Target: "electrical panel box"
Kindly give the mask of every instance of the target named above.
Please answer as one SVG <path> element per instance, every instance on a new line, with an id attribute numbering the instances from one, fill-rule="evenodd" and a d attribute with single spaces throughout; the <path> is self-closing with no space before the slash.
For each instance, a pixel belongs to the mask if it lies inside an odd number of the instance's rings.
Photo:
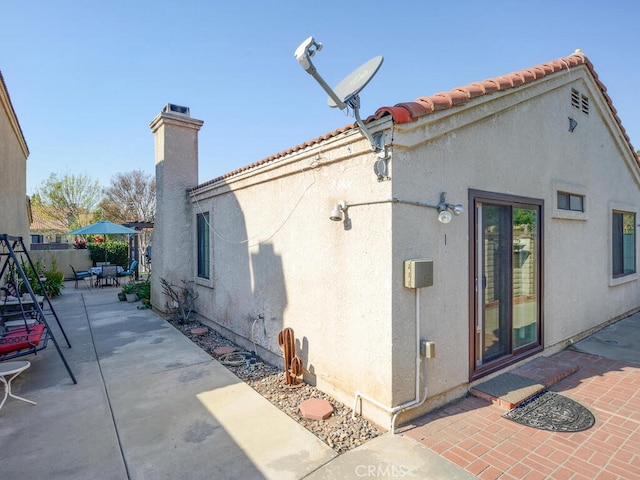
<path id="1" fill-rule="evenodd" d="M 404 285 L 408 288 L 419 288 L 433 286 L 433 261 L 429 259 L 414 259 L 412 260 L 408 260 L 404 262 Z"/>

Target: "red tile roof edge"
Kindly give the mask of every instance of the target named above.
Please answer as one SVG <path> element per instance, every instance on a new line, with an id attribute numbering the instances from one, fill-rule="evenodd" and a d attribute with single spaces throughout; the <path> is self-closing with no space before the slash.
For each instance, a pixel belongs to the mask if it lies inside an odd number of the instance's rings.
<path id="1" fill-rule="evenodd" d="M 387 114 L 391 115 L 396 123 L 410 123 L 423 116 L 442 110 L 465 104 L 477 97 L 495 92 L 517 87 L 534 81 L 556 72 L 583 64 L 587 65 L 603 93 L 606 93 L 606 88 L 599 82 L 591 64 L 584 54 L 577 52 L 570 56 L 498 77 L 486 79 L 480 82 L 475 82 L 465 86 L 457 87 L 447 92 L 438 93 L 425 97 L 420 97 L 413 102 L 397 104 L 393 107 L 382 107 L 377 110 L 375 116 L 378 118 Z M 406 113 L 401 111 L 406 109 Z"/>
<path id="2" fill-rule="evenodd" d="M 443 110 L 466 104 L 475 98 L 495 92 L 518 87 L 525 84 L 530 83 L 557 72 L 581 65 L 586 65 L 606 101 L 636 162 L 640 165 L 640 159 L 636 153 L 624 128 L 605 86 L 599 79 L 589 59 L 582 53 L 577 50 L 574 54 L 519 71 L 473 83 L 444 92 L 437 93 L 433 95 L 419 98 L 412 102 L 399 103 L 392 107 L 379 107 L 374 114 L 363 121 L 367 123 L 381 118 L 390 114 L 395 123 L 401 124 L 413 122 L 424 116 Z M 357 124 L 350 124 L 339 129 L 288 149 L 208 181 L 190 189 L 192 191 L 202 187 L 210 185 L 263 165 L 277 159 L 321 142 L 357 127 Z"/>
<path id="3" fill-rule="evenodd" d="M 479 82 L 475 82 L 463 87 L 458 87 L 446 92 L 442 92 L 426 97 L 420 97 L 413 102 L 401 103 L 391 107 L 380 107 L 372 118 L 380 118 L 386 115 L 391 115 L 396 124 L 409 123 L 417 120 L 421 117 L 442 110 L 465 104 L 473 99 L 483 95 L 512 88 L 516 88 L 527 83 L 531 83 L 548 75 L 580 65 L 586 65 L 601 92 L 635 160 L 640 166 L 640 160 L 620 119 L 605 86 L 600 80 L 591 62 L 583 53 L 577 51 L 573 54 L 550 62 Z M 370 121 L 372 116 L 366 120 Z"/>

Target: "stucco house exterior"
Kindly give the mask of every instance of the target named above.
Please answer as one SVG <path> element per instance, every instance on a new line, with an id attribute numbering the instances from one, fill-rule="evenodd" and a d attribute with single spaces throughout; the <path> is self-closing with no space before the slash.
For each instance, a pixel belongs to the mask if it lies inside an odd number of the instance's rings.
<path id="1" fill-rule="evenodd" d="M 287 326 L 293 329 L 306 380 L 383 426 L 408 420 L 466 394 L 470 387 L 536 356 L 553 354 L 606 323 L 639 310 L 636 219 L 640 205 L 640 169 L 637 157 L 604 87 L 587 57 L 579 51 L 565 58 L 379 110 L 365 122 L 372 135 L 383 140 L 384 149 L 379 155 L 353 124 L 197 186 L 197 135 L 204 122 L 191 118 L 187 108 L 169 105 L 150 123 L 156 139 L 157 213 L 154 236 L 153 304 L 160 309 L 165 303 L 158 280 L 193 281 L 198 318 L 274 364 L 283 364 L 277 335 Z"/>
<path id="2" fill-rule="evenodd" d="M 22 236 L 27 246 L 29 241 L 30 208 L 28 198 L 26 194 L 26 162 L 29 155 L 29 151 L 17 116 L 12 104 L 4 78 L 0 71 L 0 167 L 2 171 L 0 178 L 0 233 L 5 233 L 15 236 Z"/>

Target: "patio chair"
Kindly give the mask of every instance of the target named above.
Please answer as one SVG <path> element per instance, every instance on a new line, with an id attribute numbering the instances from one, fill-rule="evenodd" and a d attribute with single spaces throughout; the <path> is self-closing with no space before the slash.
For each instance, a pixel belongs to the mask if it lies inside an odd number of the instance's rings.
<path id="1" fill-rule="evenodd" d="M 128 270 L 126 270 L 117 274 L 118 277 L 129 277 L 129 282 L 131 279 L 135 274 L 136 269 L 138 262 L 137 260 L 133 260 Z"/>
<path id="2" fill-rule="evenodd" d="M 78 280 L 85 280 L 85 283 L 87 283 L 86 280 L 92 278 L 92 273 L 88 271 L 83 271 L 77 272 L 72 265 L 69 265 L 71 268 L 74 275 L 75 285 L 76 290 L 78 287 Z M 88 283 L 88 288 L 90 288 L 91 284 L 90 280 Z"/>
<path id="3" fill-rule="evenodd" d="M 117 278 L 117 265 L 106 265 L 102 267 L 102 271 L 98 278 L 102 280 L 101 287 L 111 285 L 111 281 L 113 281 L 115 285 L 119 285 L 119 282 Z"/>

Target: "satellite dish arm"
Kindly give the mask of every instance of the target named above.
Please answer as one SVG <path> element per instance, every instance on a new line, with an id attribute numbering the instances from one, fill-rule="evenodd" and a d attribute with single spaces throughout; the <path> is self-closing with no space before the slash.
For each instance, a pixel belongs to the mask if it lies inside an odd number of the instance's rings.
<path id="1" fill-rule="evenodd" d="M 361 119 L 359 113 L 359 106 L 360 101 L 359 99 L 359 95 L 356 94 L 349 102 L 353 109 L 357 125 L 360 127 L 361 131 L 370 143 L 372 151 L 377 152 L 380 150 L 380 146 L 378 146 L 373 137 Z"/>
<path id="2" fill-rule="evenodd" d="M 342 111 L 347 107 L 317 72 L 311 60 L 315 53 L 322 49 L 322 43 L 318 42 L 317 43 L 313 37 L 308 37 L 296 50 L 294 54 L 296 59 L 305 71 L 314 77 L 314 78 Z"/>

